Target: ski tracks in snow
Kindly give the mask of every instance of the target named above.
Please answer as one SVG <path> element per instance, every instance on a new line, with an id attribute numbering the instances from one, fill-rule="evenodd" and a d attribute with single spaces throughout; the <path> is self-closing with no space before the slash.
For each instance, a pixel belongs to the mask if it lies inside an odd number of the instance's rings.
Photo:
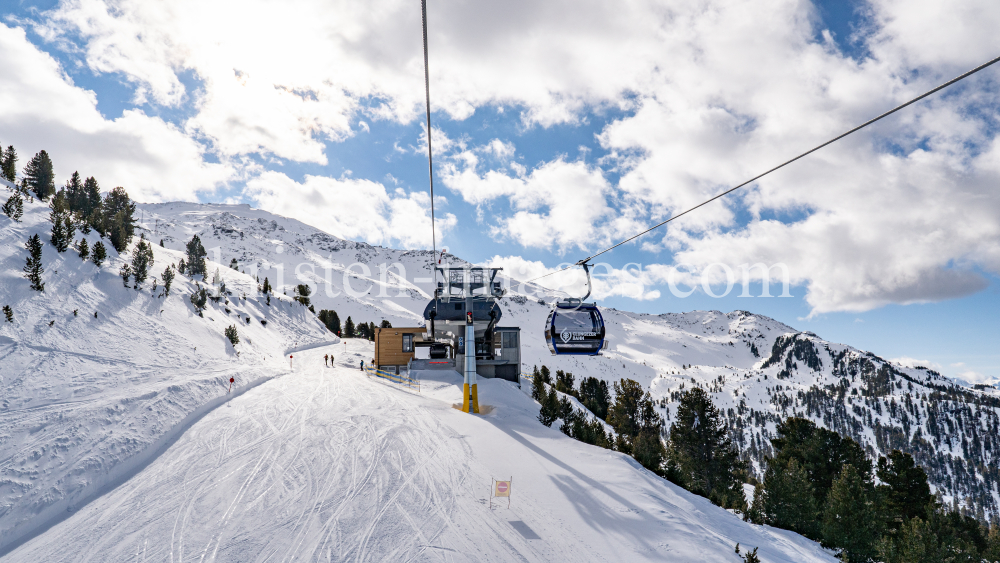
<path id="1" fill-rule="evenodd" d="M 455 532 L 456 497 L 468 489 L 470 447 L 426 410 L 445 408 L 431 400 L 401 396 L 399 390 L 375 384 L 356 369 L 316 367 L 275 379 L 213 411 L 184 434 L 178 442 L 140 474 L 10 555 L 11 561 L 47 560 L 78 561 L 116 560 L 189 562 L 230 561 L 437 561 L 463 559 L 455 547 L 469 555 L 483 549 L 473 539 L 449 533 L 449 546 L 435 545 L 447 531 Z M 301 366 L 323 366 L 318 350 L 303 352 Z M 50 542 L 45 537 L 90 538 L 86 541 Z"/>

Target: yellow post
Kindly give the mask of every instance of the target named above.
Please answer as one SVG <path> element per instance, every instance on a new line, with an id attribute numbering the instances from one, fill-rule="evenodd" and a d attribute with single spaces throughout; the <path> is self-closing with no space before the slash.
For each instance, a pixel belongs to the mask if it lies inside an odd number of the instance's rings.
<path id="1" fill-rule="evenodd" d="M 463 401 L 462 412 L 469 413 L 470 401 L 469 402 L 470 389 L 468 383 L 463 383 Z"/>
<path id="2" fill-rule="evenodd" d="M 480 413 L 478 402 L 477 388 L 477 384 L 473 383 L 471 386 L 470 394 L 472 406 L 472 412 L 478 414 Z M 467 409 L 466 412 L 470 412 Z"/>

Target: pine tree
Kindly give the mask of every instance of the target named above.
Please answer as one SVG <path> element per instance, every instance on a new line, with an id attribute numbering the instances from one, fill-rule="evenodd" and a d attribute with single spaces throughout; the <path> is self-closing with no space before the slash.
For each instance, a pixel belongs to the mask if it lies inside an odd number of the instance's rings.
<path id="1" fill-rule="evenodd" d="M 5 316 L 7 322 L 13 323 L 14 321 L 13 313 L 12 308 L 8 305 L 3 305 L 3 312 Z"/>
<path id="2" fill-rule="evenodd" d="M 551 385 L 553 384 L 550 371 L 547 366 L 543 365 L 540 370 L 539 375 L 543 383 L 547 385 Z"/>
<path id="3" fill-rule="evenodd" d="M 186 265 L 185 261 L 182 258 L 178 263 L 177 267 L 178 271 L 181 275 L 185 273 Z"/>
<path id="4" fill-rule="evenodd" d="M 120 254 L 128 247 L 134 234 L 135 226 L 134 212 L 137 205 L 130 198 L 124 188 L 116 187 L 105 196 L 102 205 L 102 227 L 104 231 L 99 230 L 102 236 L 106 233 L 116 251 Z"/>
<path id="5" fill-rule="evenodd" d="M 925 471 L 915 463 L 913 457 L 909 454 L 894 450 L 887 458 L 881 456 L 878 462 L 876 475 L 883 484 L 878 487 L 888 521 L 905 521 L 918 516 L 926 516 L 926 512 L 933 499 Z"/>
<path id="6" fill-rule="evenodd" d="M 79 249 L 79 255 L 82 260 L 86 261 L 90 255 L 90 251 L 88 243 L 86 238 L 82 238 L 79 244 L 78 251 Z"/>
<path id="7" fill-rule="evenodd" d="M 55 193 L 55 189 L 53 167 L 50 157 L 45 150 L 40 150 L 29 162 L 24 170 L 24 175 L 28 187 L 40 200 L 44 200 Z"/>
<path id="8" fill-rule="evenodd" d="M 208 297 L 206 290 L 199 285 L 196 285 L 196 289 L 189 298 L 191 302 L 201 317 L 202 315 L 202 311 L 206 306 Z"/>
<path id="9" fill-rule="evenodd" d="M 298 284 L 295 288 L 294 292 L 295 294 L 294 300 L 305 306 L 310 305 L 310 301 L 311 289 L 307 284 Z"/>
<path id="10" fill-rule="evenodd" d="M 163 291 L 164 296 L 169 296 L 174 275 L 173 269 L 169 266 L 167 266 L 161 276 L 164 284 Z"/>
<path id="11" fill-rule="evenodd" d="M 84 182 L 82 203 L 79 213 L 83 220 L 85 234 L 91 227 L 104 237 L 107 233 L 103 228 L 102 201 L 99 184 L 94 177 L 88 177 Z"/>
<path id="12" fill-rule="evenodd" d="M 532 380 L 532 398 L 540 403 L 541 403 L 546 394 L 545 385 L 537 366 L 535 365 Z"/>
<path id="13" fill-rule="evenodd" d="M 42 264 L 42 244 L 39 235 L 35 233 L 28 241 L 26 245 L 29 255 L 26 260 L 26 264 L 23 270 L 27 278 L 30 282 L 31 289 L 42 292 L 45 285 L 40 279 L 44 271 Z"/>
<path id="14" fill-rule="evenodd" d="M 845 464 L 840 474 L 834 481 L 829 493 L 823 514 L 822 533 L 826 543 L 842 549 L 841 558 L 852 563 L 866 562 L 877 556 L 877 545 L 882 531 L 881 520 L 876 506 L 874 485 L 869 474 L 862 473 L 851 464 Z"/>
<path id="15" fill-rule="evenodd" d="M 237 260 L 234 258 L 232 258 L 229 267 L 234 270 L 239 270 Z"/>
<path id="16" fill-rule="evenodd" d="M 557 392 L 554 387 L 550 386 L 541 403 L 541 407 L 537 419 L 544 425 L 550 427 L 554 421 L 560 417 L 560 406 Z"/>
<path id="17" fill-rule="evenodd" d="M 188 259 L 186 265 L 188 275 L 192 277 L 198 275 L 207 276 L 205 259 L 207 253 L 197 233 L 186 245 L 187 255 Z"/>
<path id="18" fill-rule="evenodd" d="M 143 234 L 133 253 L 132 264 L 131 269 L 133 273 L 135 282 L 135 288 L 139 288 L 148 276 L 149 270 L 154 264 L 154 258 L 151 246 L 145 239 Z"/>
<path id="19" fill-rule="evenodd" d="M 574 396 L 578 396 L 575 389 L 575 382 L 573 374 L 570 372 L 565 372 L 562 370 L 556 370 L 556 390 L 560 392 Z"/>
<path id="20" fill-rule="evenodd" d="M 119 275 L 122 277 L 124 287 L 129 288 L 129 279 L 131 275 L 131 267 L 127 263 L 123 263 L 120 269 Z"/>
<path id="21" fill-rule="evenodd" d="M 786 466 L 791 459 L 796 459 L 810 477 L 818 507 L 823 507 L 832 484 L 844 465 L 849 463 L 865 474 L 871 474 L 871 463 L 864 451 L 855 441 L 848 437 L 842 437 L 835 432 L 817 426 L 807 419 L 791 417 L 775 425 L 778 436 L 770 441 L 775 452 L 773 463 L 780 467 Z"/>
<path id="22" fill-rule="evenodd" d="M 165 248 L 164 241 L 165 240 L 161 238 L 160 242 L 159 240 L 159 245 L 163 248 Z"/>
<path id="23" fill-rule="evenodd" d="M 671 425 L 669 454 L 681 477 L 681 484 L 690 491 L 707 497 L 717 504 L 726 508 L 746 510 L 741 476 L 745 473 L 745 467 L 729 437 L 727 427 L 721 413 L 714 405 L 710 397 L 703 389 L 696 387 L 681 395 L 675 422 Z"/>
<path id="24" fill-rule="evenodd" d="M 66 219 L 69 212 L 67 195 L 65 189 L 61 189 L 52 199 L 50 203 L 50 220 L 52 224 L 50 241 L 57 251 L 61 253 L 67 250 L 72 240 L 73 233 L 72 226 Z"/>
<path id="25" fill-rule="evenodd" d="M 266 276 L 263 284 L 262 291 L 262 292 L 266 294 L 268 294 L 272 292 L 272 288 L 267 277 Z"/>
<path id="26" fill-rule="evenodd" d="M 83 183 L 78 172 L 74 171 L 70 178 L 65 185 L 66 198 L 69 211 L 76 213 L 81 212 L 86 205 L 84 187 Z"/>
<path id="27" fill-rule="evenodd" d="M 928 523 L 916 516 L 903 524 L 895 536 L 887 535 L 882 537 L 877 548 L 879 559 L 885 563 L 938 563 L 945 560 L 945 554 L 941 553 L 938 547 L 938 539 Z M 995 561 L 998 559 L 991 559 L 987 556 L 986 561 Z"/>
<path id="28" fill-rule="evenodd" d="M 344 324 L 343 337 L 347 338 L 351 338 L 355 337 L 355 325 L 350 316 L 349 316 Z"/>
<path id="29" fill-rule="evenodd" d="M 225 329 L 225 335 L 234 347 L 240 342 L 236 326 L 235 325 L 231 325 Z"/>
<path id="30" fill-rule="evenodd" d="M 10 144 L 2 154 L 2 159 L 0 159 L 0 175 L 6 180 L 12 183 L 16 183 L 16 169 L 18 157 L 15 148 Z"/>
<path id="31" fill-rule="evenodd" d="M 392 328 L 392 323 L 387 320 L 383 319 L 380 324 L 380 328 Z"/>
<path id="32" fill-rule="evenodd" d="M 750 513 L 754 515 L 755 522 L 791 530 L 813 539 L 819 539 L 818 511 L 812 485 L 805 470 L 796 459 L 791 459 L 785 467 L 768 460 L 763 482 L 756 488 L 753 503 Z"/>
<path id="33" fill-rule="evenodd" d="M 104 245 L 102 241 L 97 241 L 94 246 L 91 258 L 93 263 L 97 266 L 100 267 L 106 258 L 106 250 Z"/>
<path id="34" fill-rule="evenodd" d="M 602 420 L 606 420 L 610 401 L 610 394 L 606 381 L 598 379 L 594 377 L 588 377 L 581 380 L 579 398 L 583 405 L 595 415 Z"/>
<path id="35" fill-rule="evenodd" d="M 341 330 L 339 317 L 338 317 L 336 312 L 331 310 L 321 310 L 318 315 L 319 320 L 324 323 L 328 330 L 335 334 L 339 334 L 340 330 Z"/>
<path id="36" fill-rule="evenodd" d="M 15 222 L 19 222 L 23 214 L 23 199 L 20 193 L 16 192 L 11 195 L 2 207 L 2 211 Z"/>

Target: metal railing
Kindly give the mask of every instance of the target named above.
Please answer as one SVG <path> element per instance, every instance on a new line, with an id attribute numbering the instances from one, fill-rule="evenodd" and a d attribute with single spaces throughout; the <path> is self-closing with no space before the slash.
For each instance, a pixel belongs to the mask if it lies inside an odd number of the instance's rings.
<path id="1" fill-rule="evenodd" d="M 383 370 L 374 368 L 370 366 L 366 366 L 365 371 L 369 378 L 376 378 L 391 383 L 401 385 L 420 392 L 420 380 L 402 375 L 393 373 Z"/>

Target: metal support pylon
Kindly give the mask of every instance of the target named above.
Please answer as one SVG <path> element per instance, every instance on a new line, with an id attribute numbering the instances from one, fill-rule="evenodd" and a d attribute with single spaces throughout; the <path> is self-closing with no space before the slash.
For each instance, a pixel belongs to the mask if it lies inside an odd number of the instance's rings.
<path id="1" fill-rule="evenodd" d="M 463 412 L 479 414 L 478 397 L 477 393 L 475 339 L 475 330 L 473 322 L 473 301 L 471 291 L 468 287 L 470 276 L 470 272 L 467 268 L 465 280 L 467 289 L 466 294 L 466 315 L 465 348 L 464 382 L 463 389 Z"/>

